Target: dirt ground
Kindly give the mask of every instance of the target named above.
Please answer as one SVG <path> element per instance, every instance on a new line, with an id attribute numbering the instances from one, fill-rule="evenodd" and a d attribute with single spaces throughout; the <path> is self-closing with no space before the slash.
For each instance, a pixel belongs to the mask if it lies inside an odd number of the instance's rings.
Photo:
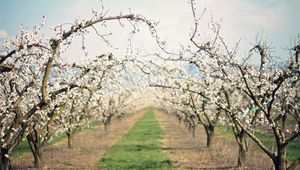
<path id="1" fill-rule="evenodd" d="M 221 135 L 215 135 L 213 141 L 211 149 L 206 147 L 206 136 L 203 128 L 199 127 L 196 132 L 196 136 L 194 139 L 191 134 L 191 133 L 187 131 L 185 127 L 179 123 L 175 117 L 160 112 L 156 112 L 156 118 L 160 121 L 161 125 L 165 130 L 166 135 L 164 140 L 162 141 L 163 149 L 168 155 L 170 160 L 172 160 L 174 169 L 236 169 L 238 148 L 235 140 Z M 259 169 L 264 170 L 269 169 L 273 169 L 272 161 L 261 151 L 253 145 L 250 145 L 249 151 L 247 156 L 246 165 L 246 169 Z"/>
<path id="2" fill-rule="evenodd" d="M 215 135 L 211 148 L 206 148 L 206 139 L 204 130 L 200 127 L 197 129 L 195 138 L 193 138 L 190 132 L 188 132 L 184 125 L 180 124 L 175 117 L 157 111 L 156 116 L 165 131 L 165 136 L 162 142 L 163 151 L 166 152 L 173 164 L 174 169 L 236 169 L 237 155 L 238 148 L 235 140 L 220 134 Z M 67 149 L 66 140 L 49 147 L 45 151 L 45 155 L 46 165 L 48 169 L 89 169 L 87 170 L 97 169 L 97 162 L 113 144 L 115 144 L 134 124 L 143 115 L 143 111 L 119 121 L 115 119 L 108 131 L 105 134 L 103 126 L 99 127 L 95 129 L 80 133 L 75 136 L 73 141 L 74 147 L 73 149 Z M 246 169 L 273 169 L 271 160 L 254 145 L 251 145 L 248 154 L 246 162 Z M 33 158 L 30 152 L 18 158 L 14 158 L 12 161 L 13 169 L 30 169 L 33 164 Z"/>
<path id="3" fill-rule="evenodd" d="M 137 114 L 132 115 L 120 121 L 115 119 L 110 127 L 107 132 L 104 132 L 103 126 L 99 126 L 98 128 L 77 134 L 73 140 L 73 149 L 68 149 L 67 146 L 66 141 L 63 141 L 56 144 L 45 149 L 44 154 L 45 154 L 44 159 L 45 157 L 46 167 L 49 169 L 76 169 L 80 170 L 85 169 L 91 170 L 93 169 L 97 169 L 97 162 L 106 151 L 121 138 L 124 134 L 128 132 L 129 130 L 140 117 L 144 114 L 143 110 Z M 13 169 L 30 169 L 33 164 L 33 158 L 31 152 L 18 158 L 13 158 L 12 163 Z"/>

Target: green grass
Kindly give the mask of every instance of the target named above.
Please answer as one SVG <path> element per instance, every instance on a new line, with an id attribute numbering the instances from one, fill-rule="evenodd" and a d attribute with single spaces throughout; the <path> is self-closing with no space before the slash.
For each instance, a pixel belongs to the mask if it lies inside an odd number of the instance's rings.
<path id="1" fill-rule="evenodd" d="M 17 157 L 21 156 L 26 153 L 31 152 L 29 145 L 27 140 L 23 140 L 19 145 L 12 153 L 12 157 Z M 63 133 L 58 135 L 54 137 L 53 137 L 52 141 L 50 142 L 50 146 L 51 145 L 64 140 L 67 138 L 66 133 Z"/>
<path id="2" fill-rule="evenodd" d="M 160 127 L 159 123 L 155 117 L 153 109 L 148 109 L 143 117 L 135 124 L 131 130 L 118 141 L 115 145 L 111 147 L 103 158 L 98 161 L 98 167 L 101 169 L 164 169 L 171 169 L 171 161 L 167 157 L 161 150 L 160 141 L 163 137 L 164 133 L 163 129 Z"/>
<path id="3" fill-rule="evenodd" d="M 26 153 L 31 152 L 27 140 L 23 140 L 19 145 L 12 153 L 12 157 L 17 157 L 21 156 Z M 93 121 L 87 126 L 85 126 L 79 129 L 77 132 L 82 132 L 87 130 L 96 128 L 97 126 L 101 124 L 101 122 L 99 121 Z M 60 142 L 67 139 L 67 137 L 66 133 L 63 133 L 56 136 L 54 136 L 50 144 L 51 145 L 55 144 L 56 143 Z"/>
<path id="4" fill-rule="evenodd" d="M 63 163 L 64 165 L 71 166 L 72 164 L 70 160 L 64 160 Z"/>
<path id="5" fill-rule="evenodd" d="M 27 140 L 23 140 L 19 145 L 12 153 L 12 157 L 17 157 L 23 155 L 25 153 L 30 152 L 30 150 Z"/>
<path id="6" fill-rule="evenodd" d="M 232 127 L 227 125 L 225 125 L 218 123 L 215 127 L 215 133 L 221 135 L 225 135 L 226 138 L 234 139 L 234 135 L 232 129 Z"/>
<path id="7" fill-rule="evenodd" d="M 300 155 L 300 142 L 299 140 L 295 140 L 291 142 L 287 145 L 287 159 L 291 161 L 298 159 Z M 274 150 L 276 147 L 275 139 L 270 133 L 266 133 L 256 132 L 255 134 L 270 150 Z"/>
<path id="8" fill-rule="evenodd" d="M 298 159 L 300 155 L 299 150 L 300 152 L 300 142 L 299 140 L 295 140 L 291 142 L 290 142 L 287 147 L 287 159 L 291 161 Z M 274 150 L 276 147 L 275 139 L 271 133 L 264 133 L 257 131 L 255 134 L 267 148 L 271 150 Z M 224 125 L 218 124 L 216 127 L 216 133 L 225 135 L 225 137 L 234 140 L 234 136 L 231 127 Z"/>
<path id="9" fill-rule="evenodd" d="M 286 125 L 290 125 L 293 126 L 297 124 L 298 123 L 297 120 L 289 118 L 286 120 Z"/>

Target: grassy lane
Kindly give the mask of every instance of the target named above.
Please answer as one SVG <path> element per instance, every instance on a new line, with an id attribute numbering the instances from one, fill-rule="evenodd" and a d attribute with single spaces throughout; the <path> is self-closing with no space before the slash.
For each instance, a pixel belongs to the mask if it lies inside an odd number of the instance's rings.
<path id="1" fill-rule="evenodd" d="M 160 139 L 162 139 L 164 132 L 154 114 L 154 109 L 148 109 L 143 117 L 134 125 L 132 129 L 113 146 L 109 150 L 104 157 L 101 158 L 98 163 L 98 167 L 101 169 L 171 169 L 171 161 L 167 158 L 166 154 L 162 152 L 160 144 Z"/>

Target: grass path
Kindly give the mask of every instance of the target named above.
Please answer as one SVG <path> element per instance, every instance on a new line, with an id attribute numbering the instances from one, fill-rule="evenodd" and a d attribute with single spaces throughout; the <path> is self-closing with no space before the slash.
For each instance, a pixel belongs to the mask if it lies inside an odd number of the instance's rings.
<path id="1" fill-rule="evenodd" d="M 154 109 L 148 109 L 143 117 L 135 124 L 131 130 L 112 147 L 108 151 L 106 155 L 99 160 L 98 165 L 99 169 L 171 169 L 171 161 L 167 158 L 166 154 L 162 152 L 160 141 L 164 136 L 164 132 L 154 114 Z"/>

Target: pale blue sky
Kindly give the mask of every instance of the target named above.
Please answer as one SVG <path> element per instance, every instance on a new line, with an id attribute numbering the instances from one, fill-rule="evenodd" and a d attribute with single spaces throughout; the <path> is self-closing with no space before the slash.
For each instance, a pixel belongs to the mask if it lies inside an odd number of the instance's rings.
<path id="1" fill-rule="evenodd" d="M 233 44 L 242 37 L 241 50 L 241 54 L 245 54 L 251 43 L 255 42 L 255 37 L 258 33 L 263 34 L 265 38 L 272 42 L 272 46 L 275 48 L 277 53 L 282 57 L 288 54 L 281 48 L 290 47 L 295 39 L 300 34 L 300 0 L 196 0 L 199 9 L 206 7 L 208 10 L 206 18 L 210 18 L 210 11 L 216 19 L 222 18 L 223 22 L 223 33 L 226 40 Z M 29 28 L 39 24 L 41 16 L 46 16 L 46 22 L 45 33 L 51 33 L 50 28 L 58 24 L 74 21 L 75 17 L 80 16 L 83 18 L 89 19 L 91 15 L 91 9 L 99 10 L 101 6 L 101 0 L 0 0 L 0 39 L 15 36 L 20 25 L 23 24 Z M 105 8 L 112 14 L 126 13 L 130 10 L 134 13 L 139 13 L 149 18 L 160 22 L 158 27 L 158 31 L 162 38 L 167 40 L 171 50 L 177 51 L 180 44 L 186 44 L 188 41 L 188 35 L 191 31 L 191 27 L 193 26 L 190 8 L 188 0 L 103 0 Z M 137 48 L 142 48 L 145 53 L 152 53 L 156 48 L 155 43 L 151 39 L 146 30 L 142 30 L 134 39 L 133 45 Z M 118 24 L 114 24 L 111 30 L 115 35 L 111 37 L 111 41 L 118 47 L 121 53 L 125 53 L 127 45 L 128 31 L 122 31 Z M 102 45 L 96 45 L 102 40 L 95 40 L 91 37 L 90 52 L 103 47 L 103 52 L 109 51 Z M 207 28 L 207 24 L 203 24 L 201 28 Z"/>

